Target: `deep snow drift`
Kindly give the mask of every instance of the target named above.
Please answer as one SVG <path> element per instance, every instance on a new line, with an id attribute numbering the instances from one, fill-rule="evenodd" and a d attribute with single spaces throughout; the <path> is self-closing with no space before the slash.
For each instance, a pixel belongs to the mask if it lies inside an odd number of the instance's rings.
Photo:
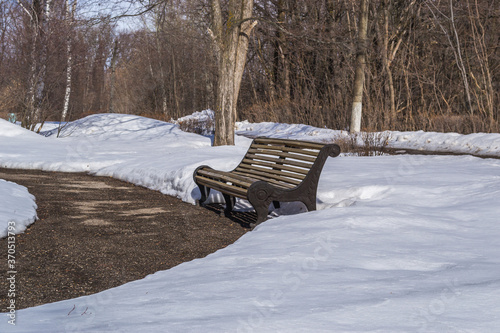
<path id="1" fill-rule="evenodd" d="M 26 187 L 7 181 L 0 179 L 0 238 L 4 238 L 8 235 L 17 234 L 23 232 L 27 226 L 34 222 L 36 219 L 36 209 L 35 198 L 28 191 Z"/>
<path id="2" fill-rule="evenodd" d="M 292 215 L 304 207 L 293 203 L 274 213 L 277 217 L 265 222 L 230 246 L 202 259 L 198 259 L 101 293 L 18 311 L 15 326 L 9 324 L 7 315 L 0 316 L 0 331 L 7 332 L 325 332 L 495 332 L 500 326 L 500 233 L 498 197 L 500 193 L 500 160 L 475 158 L 470 156 L 403 156 L 394 156 L 329 158 L 324 168 L 318 188 L 318 211 Z M 0 120 L 0 166 L 70 171 L 83 171 L 124 179 L 193 202 L 199 195 L 192 180 L 192 171 L 203 163 L 226 171 L 237 165 L 250 143 L 249 139 L 239 138 L 235 147 L 210 147 L 210 138 L 181 132 L 174 125 L 135 116 L 113 114 L 91 116 L 72 123 L 66 127 L 61 138 L 38 136 Z M 244 124 L 249 132 L 277 136 L 288 130 L 288 137 L 305 138 L 297 133 L 304 130 L 304 125 L 264 124 Z M 445 142 L 450 147 L 462 147 L 461 138 L 435 133 L 430 142 Z M 479 135 L 484 150 L 493 151 L 499 135 Z M 430 140 L 424 132 L 408 133 L 407 145 Z M 308 136 L 321 138 L 322 129 L 316 129 L 318 134 Z"/>

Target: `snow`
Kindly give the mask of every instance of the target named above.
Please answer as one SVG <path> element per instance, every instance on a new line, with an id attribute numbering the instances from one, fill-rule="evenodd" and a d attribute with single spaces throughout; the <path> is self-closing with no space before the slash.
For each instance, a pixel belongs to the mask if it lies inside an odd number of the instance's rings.
<path id="1" fill-rule="evenodd" d="M 327 160 L 318 185 L 318 211 L 294 214 L 305 209 L 301 204 L 288 204 L 273 213 L 275 217 L 263 223 L 231 245 L 210 255 L 100 293 L 17 311 L 15 326 L 9 324 L 7 314 L 0 316 L 0 332 L 369 332 L 495 332 L 500 325 L 500 233 L 498 197 L 500 193 L 500 160 L 461 156 L 429 156 L 402 155 L 369 157 L 341 156 Z M 193 203 L 200 196 L 192 180 L 192 172 L 198 165 L 205 164 L 228 171 L 239 162 L 251 141 L 240 136 L 233 147 L 210 147 L 210 138 L 182 132 L 175 125 L 132 115 L 92 115 L 68 124 L 58 138 L 50 131 L 40 136 L 0 120 L 0 167 L 65 171 L 81 171 L 123 179 Z M 470 153 L 479 151 L 498 156 L 499 134 L 477 134 L 469 135 L 417 132 L 391 132 L 389 144 L 399 148 L 426 149 L 445 149 Z M 268 123 L 252 124 L 238 123 L 240 133 L 325 141 L 343 133 L 306 126 Z M 215 192 L 211 200 L 222 200 Z M 238 207 L 248 207 L 242 200 Z M 5 192 L 0 181 L 0 194 Z"/>
<path id="2" fill-rule="evenodd" d="M 36 206 L 34 196 L 29 193 L 26 187 L 1 179 L 0 180 L 0 238 L 2 238 L 23 232 L 26 228 L 28 226 L 35 221 L 37 217 L 36 212 L 37 204 Z"/>
<path id="3" fill-rule="evenodd" d="M 178 124 L 188 121 L 207 122 L 214 122 L 215 118 L 214 112 L 211 110 L 204 110 L 202 111 L 198 111 L 193 113 L 193 114 L 176 119 L 178 120 L 173 120 L 170 122 Z"/>

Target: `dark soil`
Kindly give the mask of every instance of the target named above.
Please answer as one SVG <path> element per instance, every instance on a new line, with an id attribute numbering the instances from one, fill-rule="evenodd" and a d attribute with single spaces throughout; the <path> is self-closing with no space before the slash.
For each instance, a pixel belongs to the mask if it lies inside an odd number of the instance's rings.
<path id="1" fill-rule="evenodd" d="M 205 256 L 231 244 L 249 230 L 248 225 L 254 217 L 247 214 L 237 215 L 227 218 L 219 216 L 222 206 L 203 208 L 186 203 L 169 196 L 108 177 L 96 177 L 81 173 L 59 173 L 23 170 L 0 169 L 0 178 L 15 182 L 26 187 L 36 197 L 38 220 L 27 229 L 25 233 L 16 236 L 16 308 L 20 309 L 95 293 L 139 279 L 158 271 L 168 269 L 181 263 Z M 0 311 L 6 313 L 8 284 L 5 277 L 7 272 L 7 239 L 0 239 L 1 258 Z"/>

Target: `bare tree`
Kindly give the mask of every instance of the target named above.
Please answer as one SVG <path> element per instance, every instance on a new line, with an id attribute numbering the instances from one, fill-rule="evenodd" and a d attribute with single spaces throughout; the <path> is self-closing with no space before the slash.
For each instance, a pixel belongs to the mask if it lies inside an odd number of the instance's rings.
<path id="1" fill-rule="evenodd" d="M 431 12 L 436 22 L 439 26 L 446 37 L 450 46 L 453 51 L 454 56 L 457 67 L 461 75 L 468 109 L 471 116 L 473 116 L 474 110 L 472 104 L 472 102 L 467 71 L 464 62 L 462 49 L 456 26 L 455 21 L 455 17 L 453 4 L 453 0 L 449 0 L 450 16 L 448 17 L 442 12 L 438 9 L 434 3 L 430 1 L 426 1 L 426 5 Z M 435 11 L 437 11 L 445 18 L 449 21 L 451 27 L 449 31 L 446 29 L 436 15 Z"/>
<path id="2" fill-rule="evenodd" d="M 5 53 L 7 48 L 6 35 L 7 37 L 8 14 L 10 9 L 7 2 L 0 1 L 0 72 L 4 73 L 4 65 Z M 3 75 L 0 81 L 0 85 L 4 79 Z"/>
<path id="3" fill-rule="evenodd" d="M 19 0 L 17 2 L 27 16 L 29 21 L 30 38 L 31 48 L 29 53 L 30 65 L 29 63 L 30 68 L 28 82 L 28 86 L 25 101 L 25 105 L 26 107 L 21 117 L 22 126 L 28 128 L 32 128 L 36 121 L 37 105 L 37 94 L 41 90 L 38 86 L 39 82 L 39 74 L 38 70 L 39 66 L 39 59 L 37 54 L 41 27 L 40 28 L 42 14 L 41 1 L 34 1 L 26 5 Z"/>
<path id="4" fill-rule="evenodd" d="M 353 97 L 351 121 L 350 132 L 353 133 L 359 132 L 361 126 L 362 108 L 363 92 L 365 77 L 365 68 L 366 56 L 367 42 L 368 20 L 369 0 L 362 0 L 360 6 L 358 37 L 357 47 L 356 64 L 355 76 L 353 90 Z"/>
<path id="5" fill-rule="evenodd" d="M 500 2 L 493 0 L 436 1 L 394 0 L 362 1 L 342 0 L 194 0 L 157 0 L 136 2 L 125 15 L 121 5 L 129 0 L 113 0 L 97 6 L 95 0 L 78 2 L 78 12 L 66 13 L 73 0 L 18 0 L 0 2 L 0 114 L 16 113 L 25 126 L 47 119 L 60 120 L 64 109 L 67 121 L 92 113 L 109 111 L 139 114 L 168 120 L 204 108 L 215 109 L 218 119 L 216 144 L 224 144 L 233 138 L 232 128 L 237 114 L 242 120 L 299 123 L 345 129 L 352 120 L 362 121 L 366 130 L 426 130 L 468 133 L 475 131 L 498 131 L 500 66 Z M 142 14 L 147 25 L 117 33 L 113 17 Z M 255 29 L 253 15 L 260 18 Z M 67 19 L 75 15 L 71 28 Z M 368 22 L 364 39 L 363 22 Z M 114 52 L 115 41 L 121 46 Z"/>
<path id="6" fill-rule="evenodd" d="M 498 130 L 498 125 L 495 120 L 494 102 L 495 98 L 490 60 L 491 52 L 487 52 L 488 48 L 486 41 L 486 32 L 485 27 L 480 18 L 478 0 L 476 0 L 472 3 L 467 1 L 468 14 L 471 27 L 473 43 L 473 49 L 479 66 L 478 70 L 479 74 L 477 79 L 473 72 L 469 61 L 469 70 L 476 87 L 478 87 L 476 95 L 480 95 L 475 98 L 480 105 L 480 108 L 484 110 L 489 121 L 489 126 L 492 131 Z"/>
<path id="7" fill-rule="evenodd" d="M 61 122 L 64 122 L 66 120 L 69 108 L 70 97 L 71 93 L 72 77 L 72 68 L 73 64 L 72 49 L 71 47 L 72 43 L 72 37 L 74 22 L 74 17 L 76 9 L 77 4 L 77 0 L 74 0 L 72 4 L 72 8 L 70 8 L 69 0 L 65 0 L 65 19 L 67 28 L 66 47 L 67 66 L 66 69 L 66 84 L 64 100 L 63 108 L 61 116 Z"/>
<path id="8" fill-rule="evenodd" d="M 118 54 L 119 42 L 118 38 L 115 38 L 114 45 L 111 58 L 110 69 L 110 87 L 109 89 L 110 93 L 108 113 L 114 113 L 115 111 L 114 105 L 115 93 L 115 84 L 116 66 Z"/>
<path id="9" fill-rule="evenodd" d="M 258 21 L 251 20 L 253 5 L 253 0 L 230 0 L 228 4 L 228 17 L 224 24 L 220 0 L 212 0 L 211 4 L 212 12 L 212 26 L 210 32 L 213 41 L 218 67 L 218 83 L 216 97 L 215 114 L 216 120 L 214 145 L 234 145 L 234 124 L 236 117 L 236 106 L 247 55 L 249 40 L 249 35 Z"/>

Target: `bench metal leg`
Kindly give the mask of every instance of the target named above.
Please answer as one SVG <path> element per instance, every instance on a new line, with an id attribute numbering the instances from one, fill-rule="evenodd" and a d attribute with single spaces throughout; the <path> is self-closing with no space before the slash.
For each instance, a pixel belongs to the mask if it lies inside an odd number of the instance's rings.
<path id="1" fill-rule="evenodd" d="M 254 208 L 257 214 L 257 219 L 255 224 L 251 224 L 252 228 L 253 227 L 267 220 L 269 205 L 269 203 L 265 203 L 258 205 L 254 206 Z"/>
<path id="2" fill-rule="evenodd" d="M 251 224 L 252 227 L 261 223 L 267 220 L 269 209 L 270 204 L 276 200 L 272 199 L 275 193 L 276 189 L 267 183 L 262 181 L 259 181 L 252 184 L 248 190 L 248 200 L 254 208 L 257 214 L 257 220 L 255 224 Z"/>
<path id="3" fill-rule="evenodd" d="M 201 193 L 201 197 L 199 201 L 199 205 L 202 206 L 204 206 L 204 203 L 207 199 L 210 193 L 210 188 L 203 185 L 198 185 Z"/>
<path id="4" fill-rule="evenodd" d="M 310 198 L 302 201 L 306 206 L 308 211 L 314 211 L 318 208 L 316 206 L 316 202 L 315 198 Z"/>
<path id="5" fill-rule="evenodd" d="M 232 196 L 225 194 L 223 194 L 225 201 L 226 204 L 224 212 L 225 216 L 229 216 L 232 212 L 236 202 L 236 198 Z"/>

